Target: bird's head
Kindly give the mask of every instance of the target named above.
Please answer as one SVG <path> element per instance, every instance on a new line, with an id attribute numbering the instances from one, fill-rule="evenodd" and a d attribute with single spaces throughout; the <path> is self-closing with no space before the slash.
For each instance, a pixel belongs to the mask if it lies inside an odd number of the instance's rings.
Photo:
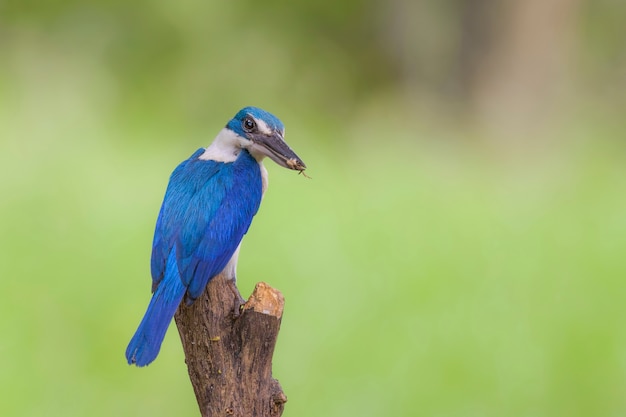
<path id="1" fill-rule="evenodd" d="M 227 123 L 226 128 L 242 139 L 240 143 L 246 149 L 258 160 L 264 159 L 265 155 L 281 166 L 294 170 L 303 171 L 307 168 L 303 161 L 289 147 L 284 140 L 284 126 L 278 118 L 270 113 L 255 107 L 244 107 Z"/>

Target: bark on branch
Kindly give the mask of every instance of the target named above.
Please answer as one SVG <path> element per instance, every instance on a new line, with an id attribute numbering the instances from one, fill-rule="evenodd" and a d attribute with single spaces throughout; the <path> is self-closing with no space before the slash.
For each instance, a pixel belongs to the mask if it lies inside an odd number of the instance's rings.
<path id="1" fill-rule="evenodd" d="M 235 286 L 224 276 L 220 275 L 212 279 L 202 296 L 196 300 L 192 306 L 181 305 L 175 315 L 175 319 L 184 349 L 189 374 L 202 416 L 241 416 L 252 417 L 281 416 L 287 399 L 278 381 L 272 378 L 271 370 L 273 353 L 281 322 L 284 300 L 281 293 L 262 282 L 258 284 L 249 299 L 244 305 L 240 315 L 235 317 L 243 300 Z"/>

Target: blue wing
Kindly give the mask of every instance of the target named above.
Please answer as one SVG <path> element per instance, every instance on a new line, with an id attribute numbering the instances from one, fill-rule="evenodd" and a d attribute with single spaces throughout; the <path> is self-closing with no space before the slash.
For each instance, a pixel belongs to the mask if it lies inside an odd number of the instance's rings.
<path id="1" fill-rule="evenodd" d="M 232 163 L 217 162 L 197 159 L 205 150 L 200 149 L 176 168 L 172 174 L 158 218 L 153 243 L 151 266 L 154 292 L 164 277 L 167 260 L 172 248 L 176 250 L 177 265 L 183 285 L 187 288 L 187 298 L 191 302 L 201 294 L 209 280 L 223 270 L 247 231 L 253 218 L 259 207 L 262 193 L 261 176 L 258 164 L 246 151 L 242 151 L 238 159 Z"/>
<path id="2" fill-rule="evenodd" d="M 186 293 L 188 302 L 192 302 L 201 294 L 209 280 L 223 270 L 241 241 L 259 207 L 262 194 L 262 180 L 258 164 L 247 151 L 243 150 L 235 162 L 229 163 L 201 160 L 197 158 L 205 151 L 200 149 L 176 168 L 172 174 L 158 218 L 153 243 L 151 266 L 153 281 L 153 295 L 147 310 L 126 351 L 126 357 L 129 363 L 144 366 L 152 362 L 156 357 L 170 322 L 181 301 Z"/>
<path id="3" fill-rule="evenodd" d="M 196 191 L 198 185 L 186 181 L 189 174 L 186 170 L 187 165 L 193 160 L 198 158 L 205 150 L 199 148 L 190 158 L 180 163 L 172 173 L 157 220 L 153 239 L 151 263 L 151 273 L 153 282 L 152 287 L 152 291 L 154 292 L 164 276 L 166 264 L 169 254 L 173 246 L 173 241 L 178 234 L 182 224 L 182 219 L 188 205 Z M 207 168 L 212 168 L 212 172 L 208 172 L 207 180 L 217 173 L 219 168 L 217 164 L 212 164 L 211 166 L 207 165 Z"/>

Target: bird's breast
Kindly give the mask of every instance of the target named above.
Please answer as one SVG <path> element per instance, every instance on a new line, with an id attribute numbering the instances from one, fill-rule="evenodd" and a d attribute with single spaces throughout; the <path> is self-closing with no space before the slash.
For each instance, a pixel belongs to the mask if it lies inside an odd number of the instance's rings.
<path id="1" fill-rule="evenodd" d="M 256 196 L 260 199 L 267 186 L 267 171 L 262 163 L 258 162 L 247 150 L 242 150 L 242 151 L 237 159 L 233 164 L 234 184 L 237 189 L 237 192 L 246 194 L 248 197 L 252 197 Z"/>
<path id="2" fill-rule="evenodd" d="M 262 187 L 262 194 L 263 196 L 266 190 L 267 190 L 268 184 L 268 174 L 267 170 L 264 165 L 260 160 L 258 163 L 261 177 Z"/>

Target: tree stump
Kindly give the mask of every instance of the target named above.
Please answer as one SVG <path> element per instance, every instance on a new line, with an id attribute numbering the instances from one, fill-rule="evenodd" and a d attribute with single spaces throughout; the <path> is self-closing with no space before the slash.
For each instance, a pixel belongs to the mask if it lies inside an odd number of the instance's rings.
<path id="1" fill-rule="evenodd" d="M 252 417 L 281 416 L 287 399 L 278 381 L 272 378 L 272 359 L 283 311 L 284 299 L 281 293 L 262 282 L 257 284 L 251 296 L 240 311 L 239 307 L 243 300 L 233 283 L 220 274 L 211 280 L 204 292 L 190 307 L 182 303 L 175 316 L 184 351 L 189 374 L 202 416 L 231 416 Z"/>

